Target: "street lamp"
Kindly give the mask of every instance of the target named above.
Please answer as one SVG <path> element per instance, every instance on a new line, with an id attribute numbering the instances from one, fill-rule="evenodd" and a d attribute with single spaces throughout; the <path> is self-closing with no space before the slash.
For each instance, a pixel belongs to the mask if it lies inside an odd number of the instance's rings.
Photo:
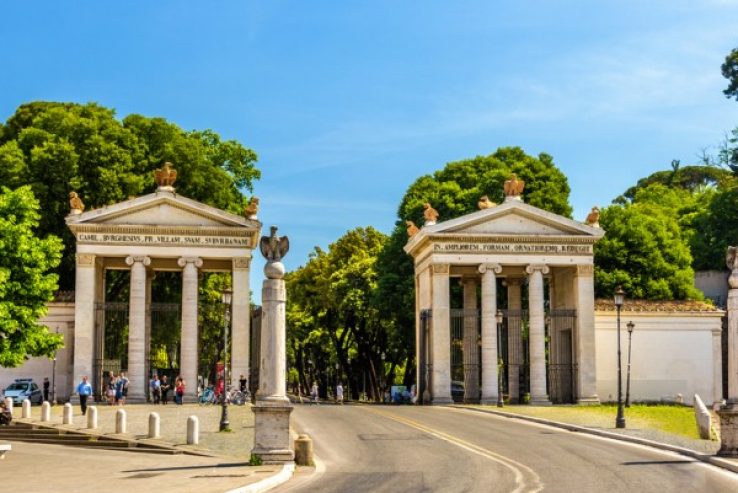
<path id="1" fill-rule="evenodd" d="M 338 362 L 335 363 L 335 367 L 336 389 L 334 393 L 337 402 L 338 397 L 337 392 L 339 381 L 339 373 L 340 365 Z"/>
<path id="2" fill-rule="evenodd" d="M 385 380 L 385 364 L 384 366 L 385 358 L 386 356 L 384 350 L 381 354 L 381 361 L 380 388 L 380 402 L 384 402 L 384 388 L 386 383 Z"/>
<path id="3" fill-rule="evenodd" d="M 502 369 L 504 366 L 504 361 L 502 357 L 501 334 L 503 319 L 503 314 L 501 310 L 498 310 L 495 317 L 497 325 L 497 339 L 498 361 L 498 390 L 497 407 L 504 407 L 502 379 Z"/>
<path id="4" fill-rule="evenodd" d="M 619 285 L 614 294 L 614 303 L 616 307 L 617 315 L 617 348 L 618 370 L 618 402 L 616 422 L 616 428 L 625 428 L 626 424 L 624 414 L 622 394 L 622 381 L 621 358 L 620 329 L 620 313 L 624 300 L 625 293 Z"/>
<path id="5" fill-rule="evenodd" d="M 56 374 L 57 354 L 57 350 L 55 350 L 53 359 L 52 368 L 52 405 L 57 405 L 56 392 L 56 385 L 55 380 Z M 59 330 L 57 327 L 56 332 L 57 336 L 59 334 Z"/>
<path id="6" fill-rule="evenodd" d="M 228 367 L 227 363 L 228 347 L 228 334 L 230 319 L 230 312 L 232 296 L 232 291 L 229 289 L 225 289 L 222 293 L 222 302 L 224 305 L 224 324 L 223 355 L 223 383 L 222 410 L 219 430 L 224 431 L 229 429 L 228 410 L 228 388 L 227 384 L 228 380 Z"/>
<path id="7" fill-rule="evenodd" d="M 627 329 L 629 337 L 628 346 L 628 358 L 627 371 L 626 390 L 625 407 L 630 407 L 630 386 L 631 364 L 631 347 L 632 335 L 635 325 L 631 320 L 627 325 Z"/>

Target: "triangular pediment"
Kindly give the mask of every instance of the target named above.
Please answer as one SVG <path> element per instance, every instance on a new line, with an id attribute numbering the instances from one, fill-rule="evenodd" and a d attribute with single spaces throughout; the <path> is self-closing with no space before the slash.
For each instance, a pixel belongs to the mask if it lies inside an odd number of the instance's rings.
<path id="1" fill-rule="evenodd" d="M 169 192 L 157 192 L 145 196 L 139 197 L 101 208 L 88 211 L 81 214 L 67 216 L 67 222 L 74 231 L 76 225 L 143 226 L 147 227 L 158 226 L 172 227 L 243 228 L 259 228 L 258 221 L 248 219 Z"/>

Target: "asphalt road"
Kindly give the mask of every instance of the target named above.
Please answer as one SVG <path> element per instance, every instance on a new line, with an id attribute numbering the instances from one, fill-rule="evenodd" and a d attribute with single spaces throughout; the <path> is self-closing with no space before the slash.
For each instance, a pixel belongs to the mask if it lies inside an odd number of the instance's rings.
<path id="1" fill-rule="evenodd" d="M 301 473 L 275 492 L 558 492 L 700 492 L 738 492 L 738 475 L 682 456 L 649 448 L 471 411 L 440 407 L 390 406 L 319 406 L 297 405 L 292 415 L 295 432 L 312 435 L 319 466 L 314 474 Z"/>

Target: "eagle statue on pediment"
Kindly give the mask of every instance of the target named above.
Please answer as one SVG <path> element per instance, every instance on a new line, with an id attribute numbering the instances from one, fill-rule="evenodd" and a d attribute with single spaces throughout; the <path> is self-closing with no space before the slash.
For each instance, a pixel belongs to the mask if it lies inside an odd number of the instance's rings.
<path id="1" fill-rule="evenodd" d="M 156 183 L 160 187 L 172 187 L 177 177 L 177 171 L 172 168 L 173 164 L 169 162 L 165 162 L 162 168 L 154 171 L 154 175 Z"/>
<path id="2" fill-rule="evenodd" d="M 278 228 L 275 225 L 270 227 L 271 232 L 270 236 L 262 236 L 260 243 L 260 250 L 262 254 L 267 260 L 269 262 L 279 262 L 287 253 L 289 249 L 289 241 L 287 236 L 278 237 L 276 233 Z"/>

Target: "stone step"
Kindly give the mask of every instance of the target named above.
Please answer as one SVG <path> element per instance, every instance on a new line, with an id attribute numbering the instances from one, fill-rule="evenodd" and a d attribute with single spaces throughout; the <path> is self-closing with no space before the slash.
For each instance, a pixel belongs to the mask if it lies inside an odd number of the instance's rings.
<path id="1" fill-rule="evenodd" d="M 0 439 L 11 440 L 36 439 L 45 439 L 63 441 L 86 439 L 91 439 L 85 436 L 74 434 L 64 434 L 32 433 L 34 432 L 26 433 L 22 433 L 4 434 L 0 431 Z"/>
<path id="2" fill-rule="evenodd" d="M 12 437 L 9 441 L 19 441 L 31 443 L 56 444 L 63 445 L 73 445 L 71 446 L 82 445 L 121 448 L 129 448 L 129 442 L 122 441 L 102 440 L 96 440 L 81 438 L 78 437 L 73 439 L 59 439 L 59 437 L 21 437 Z"/>
<path id="3" fill-rule="evenodd" d="M 28 433 L 51 434 L 57 435 L 60 434 L 59 430 L 52 429 L 48 429 L 40 428 L 36 429 L 28 427 L 2 427 L 0 430 L 0 435 L 8 435 Z"/>

